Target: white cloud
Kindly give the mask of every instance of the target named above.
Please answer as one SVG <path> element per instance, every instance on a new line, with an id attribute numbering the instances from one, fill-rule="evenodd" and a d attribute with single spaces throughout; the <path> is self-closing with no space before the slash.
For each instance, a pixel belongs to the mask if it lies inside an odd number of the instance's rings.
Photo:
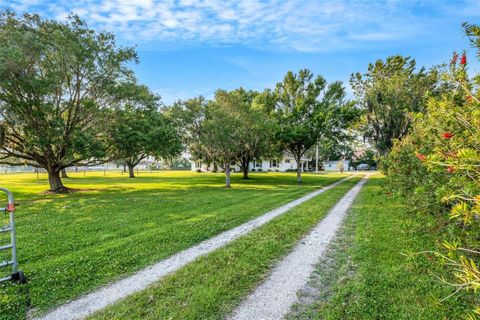
<path id="1" fill-rule="evenodd" d="M 436 22 L 421 13 L 426 10 L 434 10 L 438 12 L 451 13 L 456 8 L 447 2 L 438 1 L 370 1 L 336 0 L 313 1 L 305 0 L 177 0 L 62 0 L 50 1 L 48 6 L 44 1 L 32 0 L 13 0 L 6 2 L 0 2 L 0 7 L 9 7 L 20 12 L 29 11 L 37 11 L 41 14 L 63 20 L 69 12 L 75 12 L 88 21 L 92 26 L 113 31 L 122 37 L 139 41 L 158 41 L 183 42 L 196 41 L 214 43 L 238 43 L 258 46 L 277 46 L 284 49 L 291 49 L 303 51 L 323 51 L 354 46 L 358 43 L 364 44 L 370 42 L 386 42 L 418 37 L 424 34 L 425 26 Z M 480 9 L 474 0 L 467 0 L 466 4 L 472 12 L 478 12 Z"/>

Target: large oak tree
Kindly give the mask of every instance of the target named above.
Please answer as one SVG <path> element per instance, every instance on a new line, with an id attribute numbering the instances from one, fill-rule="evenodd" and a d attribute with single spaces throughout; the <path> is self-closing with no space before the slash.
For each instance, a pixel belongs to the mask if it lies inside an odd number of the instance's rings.
<path id="1" fill-rule="evenodd" d="M 136 60 L 136 53 L 132 48 L 117 48 L 113 34 L 104 32 L 96 32 L 88 28 L 85 23 L 76 16 L 69 17 L 66 22 L 43 20 L 37 15 L 26 15 L 19 17 L 10 12 L 2 12 L 0 17 L 0 125 L 5 136 L 4 143 L 0 147 L 0 163 L 11 165 L 28 165 L 44 168 L 48 173 L 51 192 L 68 192 L 68 188 L 64 187 L 59 174 L 63 168 L 79 165 L 93 164 L 106 155 L 104 110 L 115 100 L 115 89 L 119 82 L 131 77 L 131 71 L 126 67 L 126 63 Z"/>

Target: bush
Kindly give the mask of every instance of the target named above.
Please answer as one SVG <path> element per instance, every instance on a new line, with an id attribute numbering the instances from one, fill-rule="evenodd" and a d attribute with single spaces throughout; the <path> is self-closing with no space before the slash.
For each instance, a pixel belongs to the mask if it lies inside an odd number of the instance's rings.
<path id="1" fill-rule="evenodd" d="M 261 168 L 257 169 L 257 172 L 262 172 L 263 170 L 264 169 Z"/>
<path id="2" fill-rule="evenodd" d="M 440 202 L 441 198 L 437 191 L 438 187 L 444 183 L 446 178 L 445 174 L 438 174 L 432 175 L 416 156 L 418 147 L 417 138 L 414 131 L 408 136 L 401 141 L 395 141 L 394 146 L 390 152 L 389 156 L 381 160 L 380 165 L 383 172 L 386 176 L 387 186 L 390 192 L 394 192 L 402 196 L 410 208 L 415 208 L 423 213 L 438 214 L 442 211 L 442 206 Z M 430 144 L 426 143 L 420 152 L 427 153 L 431 151 Z"/>
<path id="3" fill-rule="evenodd" d="M 463 289 L 476 293 L 480 287 L 480 272 L 477 266 L 480 261 L 480 237 L 480 163 L 480 77 L 469 78 L 466 69 L 467 63 L 465 53 L 458 64 L 458 58 L 455 53 L 449 70 L 444 71 L 443 77 L 444 81 L 442 95 L 432 96 L 428 99 L 426 114 L 416 115 L 410 135 L 401 142 L 397 142 L 388 157 L 381 162 L 382 168 L 387 177 L 390 188 L 401 195 L 420 213 L 425 212 L 434 213 L 438 219 L 439 226 L 445 231 L 445 239 L 435 254 L 450 272 L 451 278 L 445 282 L 450 283 L 458 290 Z M 480 34 L 480 29 L 466 26 L 468 33 L 476 39 Z M 480 307 L 475 312 L 480 316 Z M 478 48 L 480 43 L 473 42 Z M 471 320 L 476 317 L 472 313 Z"/>
<path id="4" fill-rule="evenodd" d="M 196 171 L 197 173 L 201 173 L 203 171 L 199 168 L 197 168 Z"/>
<path id="5" fill-rule="evenodd" d="M 249 171 L 254 172 L 257 170 L 254 168 L 253 168 Z"/>

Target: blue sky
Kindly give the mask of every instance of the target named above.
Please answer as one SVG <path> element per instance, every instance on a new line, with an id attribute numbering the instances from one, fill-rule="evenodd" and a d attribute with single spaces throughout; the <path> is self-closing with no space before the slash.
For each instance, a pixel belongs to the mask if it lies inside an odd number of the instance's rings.
<path id="1" fill-rule="evenodd" d="M 469 46 L 461 28 L 462 22 L 480 23 L 480 0 L 383 1 L 319 0 L 246 0 L 242 1 L 214 0 L 67 0 L 46 1 L 38 0 L 0 0 L 0 8 L 9 8 L 19 13 L 35 12 L 47 18 L 64 19 L 71 12 L 75 12 L 87 21 L 90 27 L 113 32 L 121 45 L 136 46 L 141 62 L 133 67 L 139 79 L 153 90 L 161 95 L 166 103 L 199 95 L 210 97 L 217 88 L 232 89 L 242 86 L 248 89 L 261 90 L 275 85 L 288 70 L 310 69 L 316 74 L 321 74 L 329 81 L 342 80 L 349 89 L 348 80 L 352 72 L 365 72 L 369 62 L 395 54 L 409 55 L 415 58 L 418 64 L 427 67 L 448 61 L 453 50 L 468 49 L 469 61 L 474 60 L 476 53 Z M 479 65 L 475 63 L 470 67 L 477 71 Z"/>

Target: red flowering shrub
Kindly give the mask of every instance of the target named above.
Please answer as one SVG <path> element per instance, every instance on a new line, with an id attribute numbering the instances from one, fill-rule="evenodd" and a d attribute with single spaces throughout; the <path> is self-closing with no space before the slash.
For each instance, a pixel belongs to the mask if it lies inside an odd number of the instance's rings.
<path id="1" fill-rule="evenodd" d="M 452 65 L 456 64 L 458 59 L 458 54 L 455 52 L 454 51 L 452 59 L 450 63 Z"/>
<path id="2" fill-rule="evenodd" d="M 443 77 L 445 84 L 443 94 L 429 98 L 426 113 L 414 115 L 414 123 L 408 137 L 396 143 L 390 154 L 383 162 L 383 168 L 391 189 L 404 196 L 407 202 L 413 206 L 418 213 L 435 213 L 440 225 L 445 225 L 446 237 L 436 253 L 452 277 L 444 282 L 454 286 L 453 291 L 465 290 L 476 293 L 480 289 L 480 206 L 480 75 L 468 77 L 466 56 L 464 53 L 458 65 L 455 53 L 448 70 L 444 71 Z M 467 33 L 472 39 L 472 43 L 480 48 L 480 27 L 465 25 Z M 480 313 L 480 306 L 469 317 L 474 320 Z"/>

